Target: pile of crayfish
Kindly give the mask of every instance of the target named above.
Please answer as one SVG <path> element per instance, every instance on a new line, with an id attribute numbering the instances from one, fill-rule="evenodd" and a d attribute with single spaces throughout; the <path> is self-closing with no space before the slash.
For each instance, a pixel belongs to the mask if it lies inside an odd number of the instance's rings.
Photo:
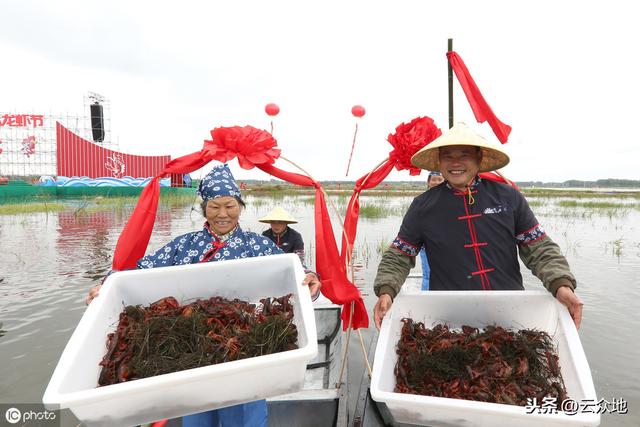
<path id="1" fill-rule="evenodd" d="M 462 326 L 461 331 L 451 330 L 447 325 L 439 324 L 430 329 L 426 328 L 423 323 L 404 317 L 400 340 L 396 349 L 398 360 L 395 368 L 396 392 L 525 406 L 528 398 L 537 398 L 539 402 L 546 398 L 554 398 L 558 406 L 568 397 L 561 374 L 557 355 L 551 337 L 544 331 L 525 329 L 514 331 L 497 326 L 488 326 L 482 330 L 468 326 Z"/>
<path id="2" fill-rule="evenodd" d="M 297 348 L 297 330 L 293 320 L 293 307 L 290 294 L 281 297 L 261 299 L 258 305 L 236 299 L 230 300 L 219 297 L 198 300 L 182 306 L 172 297 L 163 298 L 145 307 L 128 305 L 120 315 L 116 331 L 107 335 L 107 351 L 100 365 L 102 369 L 97 383 L 102 386 L 194 368 L 285 351 Z"/>

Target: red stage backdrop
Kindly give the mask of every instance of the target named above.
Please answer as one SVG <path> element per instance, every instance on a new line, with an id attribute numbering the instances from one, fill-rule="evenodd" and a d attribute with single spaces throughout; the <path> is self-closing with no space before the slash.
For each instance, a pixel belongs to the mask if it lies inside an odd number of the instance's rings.
<path id="1" fill-rule="evenodd" d="M 91 178 L 109 177 L 120 178 L 127 176 L 135 178 L 142 178 L 153 177 L 163 170 L 165 166 L 171 159 L 170 155 L 160 156 L 143 156 L 126 154 L 104 148 L 78 136 L 57 122 L 56 127 L 57 140 L 56 144 L 57 176 L 78 177 L 85 176 Z M 182 184 L 181 176 L 172 176 L 172 185 Z"/>

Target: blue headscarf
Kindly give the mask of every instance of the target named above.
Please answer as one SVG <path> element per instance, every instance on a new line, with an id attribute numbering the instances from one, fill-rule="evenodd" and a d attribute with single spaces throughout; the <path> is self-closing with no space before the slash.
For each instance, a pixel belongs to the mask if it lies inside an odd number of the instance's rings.
<path id="1" fill-rule="evenodd" d="M 197 194 L 205 201 L 221 197 L 230 196 L 235 198 L 241 200 L 241 194 L 236 182 L 227 164 L 214 167 L 201 181 L 197 191 Z"/>

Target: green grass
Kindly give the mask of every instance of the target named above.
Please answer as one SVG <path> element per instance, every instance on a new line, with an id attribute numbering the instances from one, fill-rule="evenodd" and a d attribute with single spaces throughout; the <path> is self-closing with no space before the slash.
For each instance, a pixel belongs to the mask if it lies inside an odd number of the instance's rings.
<path id="1" fill-rule="evenodd" d="M 628 208 L 635 207 L 635 205 L 625 204 L 627 203 L 604 201 L 589 201 L 567 200 L 558 201 L 557 205 L 561 207 L 577 208 L 602 209 L 611 209 Z"/>
<path id="2" fill-rule="evenodd" d="M 583 198 L 613 198 L 622 199 L 627 198 L 640 199 L 640 192 L 625 192 L 627 191 L 614 192 L 603 190 L 596 191 L 592 190 L 579 191 L 573 190 L 534 189 L 521 189 L 522 194 L 528 197 L 539 197 L 556 198 L 560 197 Z"/>
<path id="3" fill-rule="evenodd" d="M 365 204 L 360 207 L 359 217 L 364 218 L 383 218 L 388 216 L 388 209 L 378 205 L 369 204 Z"/>
<path id="4" fill-rule="evenodd" d="M 93 197 L 81 199 L 90 203 L 93 202 L 98 206 L 113 206 L 117 207 L 134 206 L 138 203 L 139 196 L 128 196 L 106 197 L 99 196 L 97 197 Z M 178 206 L 187 205 L 196 202 L 197 199 L 194 194 L 174 193 L 170 194 L 160 194 L 159 204 L 167 206 Z"/>
<path id="5" fill-rule="evenodd" d="M 315 197 L 301 197 L 296 200 L 296 201 L 301 203 L 305 205 L 314 205 L 315 203 Z"/>
<path id="6" fill-rule="evenodd" d="M 88 212 L 102 211 L 108 209 L 120 210 L 135 207 L 139 200 L 139 196 L 126 196 L 108 197 L 99 196 L 95 197 L 88 197 L 77 199 L 63 199 L 39 198 L 35 201 L 26 203 L 14 203 L 0 204 L 0 215 L 8 215 L 23 214 L 41 212 L 58 212 L 65 211 Z M 186 206 L 196 202 L 194 194 L 179 194 L 160 194 L 159 207 L 167 207 Z"/>
<path id="7" fill-rule="evenodd" d="M 305 194 L 313 194 L 315 188 L 309 187 L 303 187 L 284 184 L 283 185 L 277 184 L 272 185 L 260 185 L 258 186 L 250 185 L 248 190 L 242 190 L 243 195 L 249 195 L 258 197 L 263 196 L 278 198 L 281 198 L 288 195 Z"/>
<path id="8" fill-rule="evenodd" d="M 547 206 L 548 202 L 548 200 L 544 199 L 529 199 L 528 202 L 529 206 L 532 207 L 540 207 Z"/>
<path id="9" fill-rule="evenodd" d="M 392 240 L 383 237 L 377 242 L 376 247 L 376 251 L 379 255 L 383 255 L 386 251 L 390 249 L 390 247 Z"/>
<path id="10" fill-rule="evenodd" d="M 247 200 L 248 205 L 249 207 L 249 205 L 257 210 L 265 206 L 270 203 L 266 198 L 253 197 L 250 202 L 250 204 Z"/>
<path id="11" fill-rule="evenodd" d="M 58 212 L 67 210 L 68 206 L 58 202 L 51 203 L 40 202 L 36 203 L 8 204 L 0 205 L 0 215 L 13 215 L 34 213 L 41 212 Z"/>
<path id="12" fill-rule="evenodd" d="M 527 197 L 564 198 L 568 197 L 575 198 L 614 198 L 618 199 L 631 198 L 640 200 L 640 192 L 628 191 L 618 191 L 614 192 L 603 189 L 568 190 L 558 189 L 531 189 L 523 188 L 522 193 Z M 250 190 L 245 190 L 247 194 L 259 196 L 282 197 L 286 195 L 306 195 L 313 194 L 315 190 L 311 187 L 296 186 L 286 183 L 282 184 L 266 184 L 250 185 Z M 361 196 L 382 197 L 417 196 L 426 190 L 426 184 L 418 182 L 412 185 L 382 184 L 373 189 L 362 190 Z M 322 186 L 328 194 L 334 196 L 339 195 L 350 198 L 354 187 L 354 183 L 344 183 L 339 186 L 335 184 L 326 185 Z"/>
<path id="13" fill-rule="evenodd" d="M 270 185 L 266 186 L 253 186 L 248 190 L 243 190 L 243 194 L 250 195 L 258 197 L 262 196 L 271 197 L 279 197 L 301 195 L 312 195 L 316 190 L 312 187 L 307 187 L 287 185 Z M 414 188 L 382 188 L 368 189 L 361 192 L 361 196 L 386 197 L 411 196 L 417 196 L 425 191 L 426 187 L 421 185 Z M 332 186 L 323 186 L 326 193 L 331 196 L 336 196 L 346 198 L 350 198 L 354 188 L 352 184 L 350 185 L 343 185 L 339 188 Z"/>
<path id="14" fill-rule="evenodd" d="M 608 251 L 609 247 L 611 249 L 611 253 L 619 259 L 623 254 L 624 243 L 623 242 L 624 239 L 621 236 L 621 238 L 607 242 L 605 242 L 605 251 Z"/>

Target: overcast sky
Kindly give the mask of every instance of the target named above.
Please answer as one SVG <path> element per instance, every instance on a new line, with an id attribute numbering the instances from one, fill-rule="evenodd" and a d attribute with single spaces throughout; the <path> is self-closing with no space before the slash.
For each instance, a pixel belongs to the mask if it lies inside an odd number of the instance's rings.
<path id="1" fill-rule="evenodd" d="M 270 119 L 263 110 L 266 103 L 277 102 L 282 112 L 274 119 L 274 134 L 284 155 L 300 164 L 318 179 L 357 179 L 388 156 L 391 147 L 385 138 L 399 124 L 427 114 L 444 130 L 447 126 L 447 41 L 450 37 L 497 117 L 514 128 L 506 148 L 512 161 L 503 171 L 512 180 L 563 181 L 569 179 L 592 180 L 602 178 L 640 179 L 639 112 L 640 64 L 637 44 L 640 38 L 637 16 L 628 1 L 361 1 L 230 1 L 226 2 L 60 1 L 20 1 L 3 2 L 0 14 L 1 81 L 0 110 L 29 113 L 52 112 L 82 113 L 84 96 L 91 90 L 108 98 L 111 109 L 111 131 L 125 153 L 180 156 L 198 150 L 215 126 L 248 125 L 269 129 Z M 478 126 L 456 80 L 454 84 L 456 119 L 476 127 L 485 137 L 497 140 L 486 123 Z M 359 129 L 349 178 L 344 177 L 356 121 Z M 232 162 L 236 178 L 269 178 L 260 171 L 245 172 Z M 352 105 L 362 104 L 368 112 L 359 120 L 350 115 Z M 393 172 L 389 180 L 409 179 L 408 172 Z M 276 166 L 292 169 L 279 161 Z"/>

